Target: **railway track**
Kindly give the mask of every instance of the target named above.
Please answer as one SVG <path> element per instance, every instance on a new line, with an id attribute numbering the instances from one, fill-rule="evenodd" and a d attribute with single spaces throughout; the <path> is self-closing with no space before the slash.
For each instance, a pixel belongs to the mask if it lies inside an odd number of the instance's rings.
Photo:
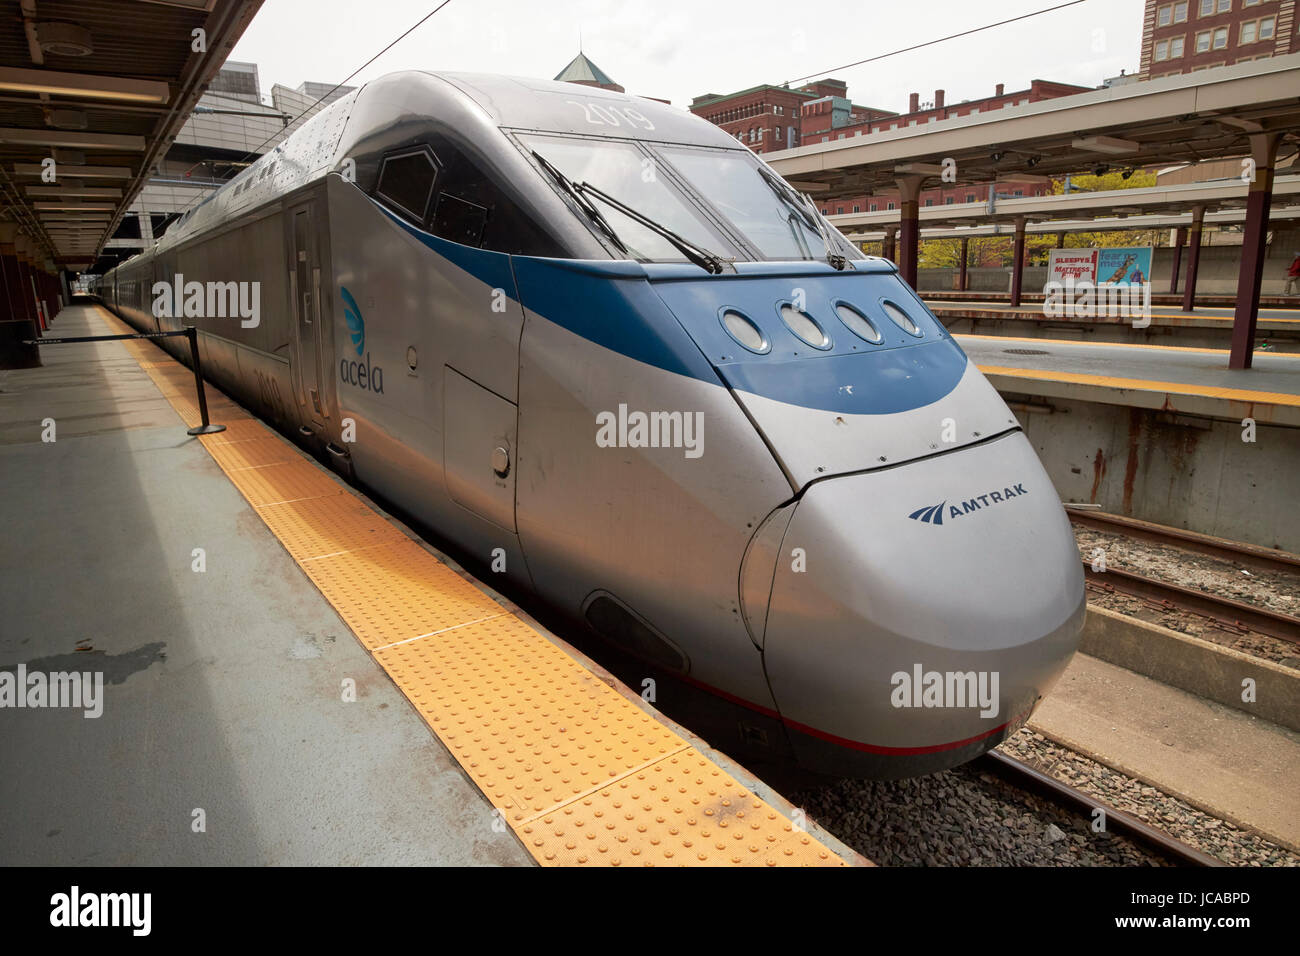
<path id="1" fill-rule="evenodd" d="M 1066 505 L 1067 513 L 1074 524 L 1176 547 L 1238 563 L 1261 570 L 1300 573 L 1300 555 L 1161 525 L 1133 518 Z"/>
<path id="2" fill-rule="evenodd" d="M 1227 865 L 1220 860 L 1204 853 L 1145 823 L 1133 816 L 1001 752 L 991 751 L 978 758 L 977 765 L 1019 789 L 1036 793 L 1070 812 L 1094 819 L 1094 810 L 1100 809 L 1104 815 L 1106 832 L 1123 837 L 1140 844 L 1177 866 L 1196 867 L 1221 867 Z"/>
<path id="3" fill-rule="evenodd" d="M 1088 586 L 1100 592 L 1125 594 L 1143 600 L 1158 610 L 1188 612 L 1207 619 L 1210 626 L 1235 634 L 1258 633 L 1300 645 L 1300 618 L 1277 611 L 1123 569 L 1108 567 L 1104 570 L 1094 570 L 1088 559 L 1082 559 Z M 1121 516 L 1068 508 L 1071 520 L 1078 525 L 1180 548 L 1260 570 L 1300 574 L 1300 557 L 1288 553 L 1166 527 Z"/>

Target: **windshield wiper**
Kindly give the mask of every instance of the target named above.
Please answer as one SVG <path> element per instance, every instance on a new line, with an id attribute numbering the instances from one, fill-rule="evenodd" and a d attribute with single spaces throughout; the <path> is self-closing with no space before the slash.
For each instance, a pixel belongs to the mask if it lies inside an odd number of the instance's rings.
<path id="1" fill-rule="evenodd" d="M 798 194 L 782 180 L 766 168 L 760 167 L 758 173 L 760 177 L 778 197 L 811 229 L 816 229 L 816 223 Z"/>
<path id="2" fill-rule="evenodd" d="M 534 149 L 531 154 L 542 166 L 614 243 L 621 253 L 632 255 L 628 248 L 605 218 L 586 195 L 590 193 L 635 221 L 643 225 L 669 241 L 688 259 L 713 275 L 723 272 L 723 261 L 719 256 L 691 243 L 683 237 L 586 182 L 574 183 Z"/>
<path id="3" fill-rule="evenodd" d="M 631 254 L 613 228 L 590 200 L 586 198 L 581 187 L 570 180 L 539 153 L 533 149 L 532 155 L 583 211 L 600 228 L 622 253 Z"/>
<path id="4" fill-rule="evenodd" d="M 677 233 L 623 203 L 585 181 L 574 185 L 580 191 L 594 195 L 626 216 L 650 229 L 670 242 L 691 261 L 711 274 L 719 274 L 724 271 L 723 260 L 715 254 L 692 243 Z"/>
<path id="5" fill-rule="evenodd" d="M 835 251 L 826 223 L 815 203 L 807 193 L 801 194 L 796 191 L 783 180 L 765 168 L 760 167 L 758 171 L 761 178 L 786 205 L 795 212 L 804 223 L 819 234 L 823 242 L 827 263 L 837 270 L 843 270 L 847 265 L 847 258 Z"/>
<path id="6" fill-rule="evenodd" d="M 813 212 L 817 229 L 821 236 L 825 247 L 827 262 L 838 271 L 844 270 L 847 266 L 847 258 L 834 250 L 829 230 L 830 225 L 821 214 L 814 201 L 808 194 L 804 193 L 803 198 Z"/>

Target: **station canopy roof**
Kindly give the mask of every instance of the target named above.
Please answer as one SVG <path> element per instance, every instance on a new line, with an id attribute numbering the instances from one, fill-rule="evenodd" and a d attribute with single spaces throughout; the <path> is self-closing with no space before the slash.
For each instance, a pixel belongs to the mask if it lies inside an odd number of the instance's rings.
<path id="1" fill-rule="evenodd" d="M 1051 235 L 1061 233 L 1175 229 L 1189 225 L 1191 216 L 1175 213 L 1149 215 L 1029 222 L 1025 227 L 1028 235 Z M 919 237 L 925 240 L 975 238 L 1013 235 L 1015 226 L 1002 222 L 968 226 L 922 225 Z M 1206 212 L 1203 223 L 1208 227 L 1242 227 L 1247 216 L 1244 209 L 1227 209 Z M 861 242 L 877 241 L 886 238 L 887 230 L 878 226 L 844 229 L 848 239 Z M 1271 213 L 1270 220 L 1276 227 L 1283 224 L 1292 229 L 1300 227 L 1300 206 L 1291 206 Z"/>
<path id="2" fill-rule="evenodd" d="M 991 205 L 986 201 L 922 206 L 917 213 L 920 227 L 973 227 L 980 224 L 1005 224 L 1008 230 L 1020 216 L 1030 223 L 1045 223 L 1044 232 L 1103 228 L 1088 220 L 1099 216 L 1119 229 L 1154 228 L 1135 224 L 1138 219 L 1152 223 L 1157 218 L 1169 226 L 1185 225 L 1191 221 L 1191 210 L 1200 205 L 1207 211 L 1237 211 L 1240 215 L 1212 218 L 1222 224 L 1243 222 L 1248 190 L 1247 181 L 1239 178 L 1206 182 L 1028 197 L 1006 196 L 1004 191 L 1020 179 L 997 183 L 999 198 Z M 848 235 L 897 225 L 898 209 L 827 215 L 832 222 Z M 1289 174 L 1276 177 L 1272 195 L 1271 219 L 1278 220 L 1300 214 L 1300 175 Z"/>
<path id="3" fill-rule="evenodd" d="M 7 5 L 12 15 L 0 21 L 0 219 L 18 222 L 52 260 L 65 268 L 82 269 L 92 263 L 190 115 L 196 103 L 261 5 L 261 0 L 18 0 Z"/>
<path id="4" fill-rule="evenodd" d="M 1300 53 L 1130 84 L 991 111 L 768 153 L 763 157 L 794 186 L 818 196 L 852 196 L 894 190 L 899 174 L 928 173 L 927 185 L 938 185 L 945 158 L 955 161 L 956 183 L 977 183 L 1090 171 L 1101 164 L 1113 169 L 1160 166 L 1250 155 L 1249 135 L 1256 132 L 1300 133 Z"/>

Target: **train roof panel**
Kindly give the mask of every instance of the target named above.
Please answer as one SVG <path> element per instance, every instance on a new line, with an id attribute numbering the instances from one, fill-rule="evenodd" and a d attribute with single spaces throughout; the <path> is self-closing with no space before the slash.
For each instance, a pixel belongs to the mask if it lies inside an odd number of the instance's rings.
<path id="1" fill-rule="evenodd" d="M 716 126 L 686 111 L 659 101 L 584 85 L 542 79 L 471 73 L 440 73 L 434 74 L 457 87 L 488 113 L 499 126 L 514 129 L 690 144 L 736 149 L 746 148 Z"/>

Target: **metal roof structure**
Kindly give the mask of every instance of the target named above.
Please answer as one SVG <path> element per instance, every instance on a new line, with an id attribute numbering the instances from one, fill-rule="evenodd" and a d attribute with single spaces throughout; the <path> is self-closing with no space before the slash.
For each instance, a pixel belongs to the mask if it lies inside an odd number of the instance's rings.
<path id="1" fill-rule="evenodd" d="M 801 188 L 813 187 L 815 195 L 856 195 L 882 188 L 893 190 L 900 167 L 919 163 L 938 182 L 943 159 L 952 159 L 957 183 L 981 183 L 1000 179 L 1080 172 L 1101 165 L 1118 168 L 1166 165 L 1250 154 L 1249 135 L 1257 131 L 1300 133 L 1300 53 L 1097 90 L 1013 107 L 769 153 L 764 157 L 780 174 Z"/>
<path id="2" fill-rule="evenodd" d="M 1128 216 L 1162 216 L 1169 218 L 1191 213 L 1198 205 L 1208 210 L 1243 210 L 1247 204 L 1248 183 L 1239 179 L 1196 183 L 1027 197 L 998 198 L 992 205 L 985 201 L 919 207 L 918 216 L 921 227 L 956 226 L 995 223 L 1013 223 L 1022 216 L 1030 223 L 1044 223 L 1043 232 L 1068 231 L 1067 222 L 1073 221 L 1073 228 L 1100 229 L 1096 224 L 1078 225 L 1092 215 L 1123 223 Z M 899 213 L 897 209 L 828 215 L 828 219 L 843 231 L 889 227 L 897 222 Z M 1279 175 L 1274 183 L 1272 218 L 1280 218 L 1283 210 L 1295 207 L 1300 213 L 1300 175 Z M 1121 225 L 1115 228 L 1137 228 Z"/>
<path id="3" fill-rule="evenodd" d="M 6 3 L 14 15 L 0 20 L 0 219 L 17 222 L 33 243 L 60 267 L 78 269 L 92 263 L 222 65 L 263 0 L 20 0 Z"/>
<path id="4" fill-rule="evenodd" d="M 1191 213 L 1166 212 L 1147 215 L 1085 219 L 1048 220 L 1026 223 L 1025 232 L 1030 235 L 1054 235 L 1059 233 L 1137 230 L 1147 231 L 1188 228 L 1193 222 Z M 922 225 L 921 238 L 925 240 L 975 238 L 999 236 L 1010 237 L 1015 235 L 1015 226 L 1005 221 L 965 226 L 955 226 L 944 223 L 932 226 Z M 1247 217 L 1243 208 L 1223 208 L 1204 214 L 1204 227 L 1240 227 Z M 871 225 L 845 231 L 846 237 L 856 242 L 871 242 L 888 238 L 889 230 Z M 1270 222 L 1294 224 L 1300 220 L 1300 204 L 1271 211 Z"/>

